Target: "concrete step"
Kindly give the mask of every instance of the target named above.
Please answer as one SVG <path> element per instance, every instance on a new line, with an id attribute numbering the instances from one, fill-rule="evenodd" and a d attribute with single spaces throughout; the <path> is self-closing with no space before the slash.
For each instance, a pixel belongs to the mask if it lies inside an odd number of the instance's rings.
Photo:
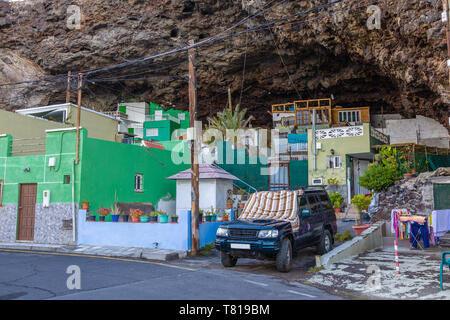
<path id="1" fill-rule="evenodd" d="M 52 245 L 28 243 L 21 243 L 0 243 L 0 249 L 7 250 L 29 251 L 40 252 L 50 252 L 66 254 L 72 254 L 89 255 L 113 257 L 126 258 L 137 258 L 149 260 L 169 261 L 187 257 L 187 251 L 152 248 L 131 247 L 111 246 L 93 246 L 81 245 L 77 246 L 63 245 Z"/>

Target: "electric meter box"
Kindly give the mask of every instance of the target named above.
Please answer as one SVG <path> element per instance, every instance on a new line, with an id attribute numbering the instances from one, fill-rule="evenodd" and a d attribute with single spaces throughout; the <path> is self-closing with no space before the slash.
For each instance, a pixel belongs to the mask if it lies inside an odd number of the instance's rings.
<path id="1" fill-rule="evenodd" d="M 48 208 L 50 203 L 50 190 L 44 190 L 43 193 L 43 206 L 44 208 Z"/>

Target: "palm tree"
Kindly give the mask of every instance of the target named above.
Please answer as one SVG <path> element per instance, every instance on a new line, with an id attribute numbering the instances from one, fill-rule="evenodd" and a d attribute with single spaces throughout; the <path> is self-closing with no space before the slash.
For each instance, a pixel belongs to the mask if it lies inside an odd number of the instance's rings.
<path id="1" fill-rule="evenodd" d="M 239 110 L 239 104 L 232 110 L 226 108 L 222 111 L 217 113 L 217 115 L 213 117 L 208 117 L 207 119 L 209 123 L 208 128 L 211 129 L 216 129 L 220 131 L 225 138 L 226 136 L 226 130 L 236 130 L 248 128 L 249 122 L 255 118 L 251 116 L 245 119 L 247 109 Z M 233 142 L 234 143 L 238 142 L 236 136 Z"/>

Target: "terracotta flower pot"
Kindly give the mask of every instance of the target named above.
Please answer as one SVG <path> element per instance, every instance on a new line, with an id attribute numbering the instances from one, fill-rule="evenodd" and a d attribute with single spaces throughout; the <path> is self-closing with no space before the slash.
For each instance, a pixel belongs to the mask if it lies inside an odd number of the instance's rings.
<path id="1" fill-rule="evenodd" d="M 339 207 L 336 208 L 335 206 L 334 211 L 336 213 L 340 213 L 341 212 L 341 208 Z"/>
<path id="2" fill-rule="evenodd" d="M 410 179 L 408 178 L 413 178 L 414 176 L 414 174 L 410 173 L 406 173 L 402 176 L 405 178 Z"/>
<path id="3" fill-rule="evenodd" d="M 140 221 L 139 217 L 137 216 L 131 216 L 133 224 L 134 223 L 136 223 Z"/>
<path id="4" fill-rule="evenodd" d="M 352 226 L 352 227 L 354 231 L 356 236 L 360 235 L 362 232 L 370 227 L 370 224 L 365 224 L 367 225 L 356 225 Z"/>
<path id="5" fill-rule="evenodd" d="M 222 219 L 222 221 L 229 221 L 228 216 L 223 216 Z"/>
<path id="6" fill-rule="evenodd" d="M 232 208 L 233 204 L 232 203 L 228 203 L 226 204 L 227 208 Z"/>
<path id="7" fill-rule="evenodd" d="M 85 210 L 89 209 L 89 203 L 82 203 L 82 209 Z"/>

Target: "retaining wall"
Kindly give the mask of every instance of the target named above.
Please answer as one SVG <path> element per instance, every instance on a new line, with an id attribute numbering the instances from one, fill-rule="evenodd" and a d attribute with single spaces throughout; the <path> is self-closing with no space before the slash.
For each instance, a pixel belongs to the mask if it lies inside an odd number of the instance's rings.
<path id="1" fill-rule="evenodd" d="M 383 243 L 382 226 L 383 228 L 384 221 L 380 221 L 372 225 L 358 236 L 354 237 L 351 241 L 347 241 L 321 257 L 321 265 L 325 267 L 330 267 L 334 263 L 338 262 L 346 258 L 360 254 L 367 251 L 382 247 Z"/>

